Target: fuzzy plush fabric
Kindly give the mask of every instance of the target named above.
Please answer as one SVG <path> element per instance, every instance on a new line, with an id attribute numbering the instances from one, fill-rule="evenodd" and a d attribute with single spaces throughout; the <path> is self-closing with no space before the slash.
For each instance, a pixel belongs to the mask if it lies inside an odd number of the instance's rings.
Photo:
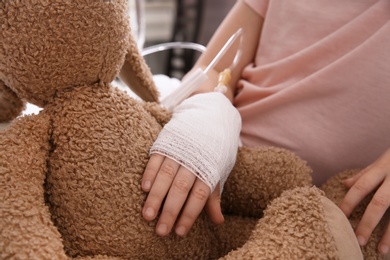
<path id="1" fill-rule="evenodd" d="M 10 123 L 0 123 L 0 131 L 4 130 L 8 125 Z"/>
<path id="2" fill-rule="evenodd" d="M 136 45 L 130 42 L 131 37 L 127 13 L 127 1 L 82 0 L 61 2 L 51 1 L 38 2 L 33 0 L 19 1 L 6 1 L 0 2 L 0 23 L 2 27 L 0 31 L 1 40 L 0 57 L 2 64 L 0 68 L 0 76 L 7 86 L 11 87 L 19 97 L 28 99 L 31 103 L 42 107 L 54 97 L 55 93 L 64 89 L 82 84 L 93 84 L 99 82 L 111 82 L 118 74 L 125 60 L 125 55 L 128 54 L 126 60 L 132 64 L 125 68 L 129 76 L 128 82 L 136 84 L 149 99 L 155 101 L 157 94 L 151 84 L 150 72 L 139 55 Z M 13 68 L 12 73 L 9 68 Z"/>
<path id="3" fill-rule="evenodd" d="M 51 221 L 51 214 L 44 200 L 44 183 L 46 178 L 45 173 L 47 172 L 46 161 L 49 156 L 49 122 L 47 117 L 32 116 L 13 121 L 13 127 L 6 130 L 0 135 L 0 177 L 0 215 L 1 219 L 0 224 L 0 259 L 14 258 L 23 259 L 51 259 L 55 258 L 62 259 L 66 258 L 61 239 L 61 235 Z"/>
<path id="4" fill-rule="evenodd" d="M 243 147 L 237 156 L 237 160 L 234 168 L 229 177 L 229 182 L 225 185 L 222 198 L 222 207 L 226 213 L 235 212 L 243 216 L 259 218 L 270 201 L 280 196 L 283 191 L 299 187 L 311 186 L 311 168 L 302 160 L 293 154 L 283 149 L 273 148 L 264 148 L 260 149 L 256 148 Z M 242 178 L 247 175 L 251 176 L 251 179 Z M 236 200 L 238 196 L 241 200 Z"/>
<path id="5" fill-rule="evenodd" d="M 138 95 L 142 99 L 146 101 L 158 101 L 159 94 L 153 86 L 152 76 L 150 71 L 145 65 L 142 59 L 140 59 L 137 51 L 137 46 L 136 42 L 132 39 L 130 34 L 130 45 L 128 49 L 125 61 L 119 75 L 122 81 L 130 87 L 134 93 Z M 134 78 L 140 79 L 134 82 Z"/>
<path id="6" fill-rule="evenodd" d="M 251 237 L 242 249 L 230 253 L 225 259 L 338 259 L 338 252 L 334 240 L 326 223 L 323 212 L 322 194 L 317 188 L 300 188 L 287 191 L 282 196 L 275 199 L 265 212 L 263 217 L 258 223 Z"/>
<path id="7" fill-rule="evenodd" d="M 25 107 L 25 102 L 24 102 L 10 89 L 0 80 L 0 123 L 10 121 L 17 117 L 17 116 L 21 114 Z"/>
<path id="8" fill-rule="evenodd" d="M 129 259 L 178 259 L 211 258 L 211 241 L 226 241 L 215 237 L 210 224 L 203 215 L 195 224 L 193 231 L 183 239 L 173 235 L 167 238 L 158 237 L 154 231 L 154 223 L 145 222 L 141 216 L 141 209 L 146 196 L 140 187 L 141 177 L 147 161 L 150 147 L 164 123 L 170 118 L 170 114 L 152 104 L 138 102 L 109 85 L 125 63 L 123 70 L 127 80 L 146 100 L 157 101 L 157 92 L 152 81 L 150 72 L 131 39 L 126 11 L 126 1 L 99 1 L 91 0 L 39 2 L 40 1 L 1 1 L 0 7 L 0 78 L 20 97 L 43 108 L 39 115 L 23 117 L 12 122 L 0 136 L 0 169 L 1 197 L 0 246 L 1 258 L 44 259 L 72 257 L 117 257 Z M 238 247 L 245 239 L 233 237 L 234 230 L 230 229 L 225 232 Z M 228 246 L 227 251 L 234 249 Z"/>
<path id="9" fill-rule="evenodd" d="M 13 213 L 24 212 L 15 201 L 22 199 L 17 192 L 21 192 L 29 199 L 26 207 L 31 208 L 30 217 L 37 220 L 30 223 L 24 214 L 13 215 L 12 223 L 5 222 L 1 230 L 13 230 L 15 236 L 23 232 L 23 226 L 15 230 L 15 223 L 25 222 L 32 225 L 32 233 L 13 240 L 25 245 L 46 229 L 61 232 L 64 248 L 54 248 L 55 254 L 74 256 L 103 255 L 136 259 L 153 259 L 157 255 L 163 259 L 207 259 L 213 256 L 218 257 L 242 245 L 248 238 L 256 220 L 242 217 L 227 217 L 226 224 L 213 230 L 212 225 L 203 217 L 198 220 L 192 232 L 184 239 L 173 235 L 167 238 L 159 238 L 154 231 L 154 225 L 143 220 L 140 214 L 145 195 L 139 187 L 142 173 L 147 161 L 149 148 L 162 127 L 149 112 L 156 113 L 156 107 L 149 104 L 145 106 L 118 90 L 107 85 L 81 86 L 74 90 L 61 93 L 38 115 L 31 117 L 25 117 L 12 123 L 2 137 L 4 150 L 0 151 L 0 160 L 15 163 L 13 167 L 6 164 L 1 171 L 3 190 L 15 194 L 2 199 Z M 254 160 L 264 153 L 260 150 L 246 149 L 240 151 L 240 163 L 244 165 L 251 163 L 260 164 Z M 25 253 L 27 258 L 35 258 L 41 256 L 32 247 L 26 251 L 7 243 L 5 252 L 11 251 L 3 256 L 19 253 L 22 258 Z M 238 180 L 234 176 L 247 183 L 252 181 L 253 172 L 247 170 L 242 173 L 238 167 L 229 183 Z M 28 169 L 34 169 L 36 183 L 31 182 L 30 178 L 10 178 L 16 171 L 21 175 Z M 274 167 L 264 165 L 263 172 L 269 176 L 278 171 L 283 172 L 287 171 L 283 163 Z M 297 160 L 292 154 L 286 151 L 267 149 L 266 154 L 271 158 L 280 157 L 284 152 L 287 160 L 288 155 Z M 45 235 L 57 246 L 62 246 L 58 232 L 53 235 Z M 255 191 L 249 189 L 250 194 L 261 199 L 262 190 Z M 252 201 L 237 200 L 237 204 L 249 207 Z M 17 135 L 21 140 L 20 148 L 14 146 Z M 50 244 L 44 246 L 40 243 L 41 249 L 50 252 Z M 43 202 L 44 192 L 51 213 Z M 28 132 L 34 132 L 39 139 L 29 137 Z M 31 194 L 30 184 L 36 187 L 36 192 Z M 22 127 L 26 122 L 31 122 L 32 127 Z M 309 168 L 306 168 L 306 181 L 309 180 Z M 258 150 L 260 155 L 252 158 Z M 35 160 L 27 159 L 33 154 Z M 250 196 L 242 192 L 243 198 Z M 264 201 L 260 204 L 266 205 L 269 201 Z M 36 205 L 31 201 L 41 201 Z M 19 160 L 12 159 L 16 154 Z M 34 149 L 27 149 L 31 145 Z M 18 168 L 21 163 L 24 167 Z M 22 135 L 19 131 L 27 133 Z"/>
<path id="10" fill-rule="evenodd" d="M 272 148 L 243 148 L 238 151 L 237 163 L 225 187 L 222 204 L 226 215 L 225 224 L 215 227 L 203 213 L 186 237 L 181 238 L 173 234 L 167 237 L 158 237 L 154 231 L 156 222 L 147 223 L 140 214 L 146 196 L 140 184 L 150 148 L 164 124 L 169 120 L 171 115 L 156 103 L 158 94 L 152 81 L 150 72 L 130 36 L 126 0 L 21 1 L 3 0 L 0 5 L 0 78 L 17 96 L 44 109 L 37 115 L 16 118 L 0 135 L 0 259 L 7 259 L 202 259 L 275 259 L 339 258 L 357 250 L 352 246 L 339 246 L 336 239 L 340 237 L 335 226 L 349 224 L 342 214 L 330 221 L 325 197 L 317 188 L 310 188 L 310 169 L 304 162 L 288 151 Z M 109 84 L 121 71 L 121 75 L 143 99 L 155 102 L 148 103 L 137 101 Z M 0 114 L 16 108 L 11 101 L 6 107 L 0 105 Z M 349 237 L 353 237 L 353 230 L 346 228 Z M 4 86 L 0 92 L 0 102 L 4 96 Z"/>

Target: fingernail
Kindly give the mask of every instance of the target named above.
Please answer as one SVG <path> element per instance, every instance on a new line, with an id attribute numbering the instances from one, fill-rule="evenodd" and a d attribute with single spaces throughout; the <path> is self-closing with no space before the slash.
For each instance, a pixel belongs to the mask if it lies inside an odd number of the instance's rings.
<path id="1" fill-rule="evenodd" d="M 154 217 L 155 212 L 153 208 L 149 207 L 145 210 L 145 213 L 144 211 L 145 216 L 150 218 Z"/>
<path id="2" fill-rule="evenodd" d="M 165 224 L 161 224 L 157 226 L 156 232 L 160 235 L 166 235 L 167 231 L 167 225 Z"/>
<path id="3" fill-rule="evenodd" d="M 360 246 L 364 246 L 366 242 L 365 238 L 362 236 L 358 236 L 357 239 Z"/>
<path id="4" fill-rule="evenodd" d="M 142 186 L 144 190 L 149 190 L 151 187 L 151 181 L 144 181 Z"/>
<path id="5" fill-rule="evenodd" d="M 389 246 L 385 245 L 381 245 L 383 246 L 380 246 L 380 253 L 383 255 L 387 255 L 389 252 Z"/>
<path id="6" fill-rule="evenodd" d="M 186 234 L 186 230 L 184 226 L 181 226 L 177 227 L 175 231 L 176 231 L 176 234 L 180 236 L 184 236 Z"/>

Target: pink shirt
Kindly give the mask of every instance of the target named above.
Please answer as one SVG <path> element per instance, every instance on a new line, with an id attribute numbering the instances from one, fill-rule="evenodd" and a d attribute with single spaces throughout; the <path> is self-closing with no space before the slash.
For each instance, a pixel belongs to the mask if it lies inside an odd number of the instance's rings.
<path id="1" fill-rule="evenodd" d="M 291 150 L 308 162 L 314 171 L 313 177 L 314 183 L 318 185 L 334 174 L 346 169 L 367 166 L 380 156 L 390 145 L 390 0 L 243 0 L 265 19 L 255 61 L 244 69 L 242 79 L 239 83 L 240 90 L 234 102 L 243 118 L 242 141 L 245 146 L 257 146 L 262 145 L 283 147 Z"/>

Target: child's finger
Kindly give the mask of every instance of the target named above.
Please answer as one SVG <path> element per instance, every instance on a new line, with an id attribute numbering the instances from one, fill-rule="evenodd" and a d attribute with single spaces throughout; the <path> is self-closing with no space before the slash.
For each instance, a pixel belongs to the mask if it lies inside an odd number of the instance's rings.
<path id="1" fill-rule="evenodd" d="M 387 218 L 387 226 L 386 231 L 379 244 L 378 247 L 379 252 L 383 255 L 390 255 L 390 227 L 389 218 Z"/>
<path id="2" fill-rule="evenodd" d="M 142 212 L 144 218 L 149 221 L 153 220 L 157 216 L 157 212 L 158 212 L 168 192 L 180 166 L 181 165 L 169 158 L 165 158 L 158 172 L 154 182 L 148 195 Z"/>
<path id="3" fill-rule="evenodd" d="M 142 189 L 146 192 L 149 192 L 153 184 L 157 174 L 165 158 L 164 156 L 157 154 L 153 154 L 150 158 L 145 169 L 142 179 L 142 183 L 141 185 Z"/>
<path id="4" fill-rule="evenodd" d="M 378 187 L 384 178 L 382 174 L 379 173 L 380 169 L 374 168 L 367 172 L 358 179 L 352 186 L 347 193 L 342 201 L 339 206 L 346 216 L 349 217 L 353 210 L 367 195 Z"/>
<path id="5" fill-rule="evenodd" d="M 175 232 L 180 236 L 186 235 L 201 212 L 205 206 L 206 202 L 210 195 L 210 188 L 203 182 L 199 179 L 196 180 L 182 212 L 179 217 L 179 219 L 176 225 Z"/>
<path id="6" fill-rule="evenodd" d="M 164 203 L 163 209 L 159 218 L 156 228 L 156 233 L 161 236 L 164 236 L 169 234 L 175 222 L 187 199 L 189 193 L 196 179 L 195 175 L 184 167 L 180 167 L 167 196 Z"/>
<path id="7" fill-rule="evenodd" d="M 369 169 L 368 167 L 364 169 L 359 172 L 355 175 L 343 181 L 344 185 L 348 188 L 351 188 L 356 182 L 356 181 L 366 173 L 367 173 Z"/>
<path id="8" fill-rule="evenodd" d="M 220 185 L 218 184 L 215 189 L 206 203 L 205 210 L 207 214 L 211 221 L 215 224 L 221 224 L 224 222 L 224 218 L 222 213 L 220 197 Z"/>
<path id="9" fill-rule="evenodd" d="M 372 232 L 377 225 L 385 214 L 390 205 L 390 179 L 386 179 L 374 195 L 371 201 L 367 207 L 364 214 L 355 231 L 360 245 L 363 246 L 365 245 Z"/>

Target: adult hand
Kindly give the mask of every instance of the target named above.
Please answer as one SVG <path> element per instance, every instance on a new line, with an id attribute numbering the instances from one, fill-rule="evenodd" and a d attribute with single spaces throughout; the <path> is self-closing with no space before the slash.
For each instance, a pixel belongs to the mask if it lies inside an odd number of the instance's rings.
<path id="1" fill-rule="evenodd" d="M 390 205 L 390 149 L 388 149 L 381 157 L 372 164 L 351 178 L 345 180 L 344 185 L 349 188 L 349 190 L 340 205 L 341 210 L 345 213 L 347 217 L 351 214 L 355 207 L 370 193 L 375 190 L 376 191 L 355 231 L 358 240 L 360 245 L 364 246 L 367 242 L 373 230 L 378 224 L 380 220 L 384 217 Z M 384 255 L 388 254 L 390 251 L 390 225 L 387 223 L 387 227 L 381 240 L 378 247 L 379 252 Z"/>
<path id="2" fill-rule="evenodd" d="M 223 223 L 224 219 L 221 211 L 219 185 L 217 185 L 213 193 L 210 195 L 210 188 L 190 171 L 175 161 L 169 158 L 159 154 L 153 154 L 150 159 L 145 170 L 142 181 L 142 190 L 149 192 L 142 213 L 143 217 L 149 221 L 154 220 L 162 206 L 162 210 L 156 226 L 156 233 L 161 236 L 165 236 L 169 234 L 174 225 L 175 227 L 175 233 L 180 236 L 186 235 L 201 212 L 204 207 L 211 221 L 217 224 Z"/>

